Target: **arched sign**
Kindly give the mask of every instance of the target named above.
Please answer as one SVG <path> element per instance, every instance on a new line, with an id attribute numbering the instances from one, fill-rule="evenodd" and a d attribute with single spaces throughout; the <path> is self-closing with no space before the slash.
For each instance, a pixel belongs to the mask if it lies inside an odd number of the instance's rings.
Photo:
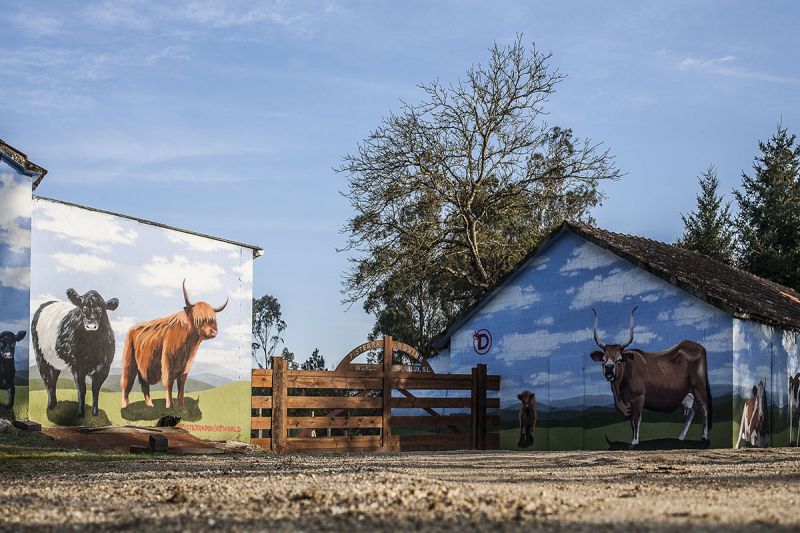
<path id="1" fill-rule="evenodd" d="M 486 329 L 480 329 L 473 334 L 473 346 L 476 353 L 480 355 L 484 355 L 490 351 L 492 346 L 492 337 L 491 332 Z"/>

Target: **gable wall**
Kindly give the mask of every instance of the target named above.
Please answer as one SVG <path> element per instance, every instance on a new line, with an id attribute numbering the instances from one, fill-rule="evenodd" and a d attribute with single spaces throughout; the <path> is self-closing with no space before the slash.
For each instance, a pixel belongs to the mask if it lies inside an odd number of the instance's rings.
<path id="1" fill-rule="evenodd" d="M 503 447 L 516 447 L 517 393 L 528 388 L 536 393 L 540 414 L 535 449 L 608 448 L 605 438 L 630 442 L 630 425 L 614 409 L 609 385 L 602 376 L 600 365 L 590 359 L 589 354 L 597 348 L 592 339 L 593 307 L 597 310 L 600 321 L 599 332 L 605 343 L 623 342 L 627 335 L 630 312 L 637 305 L 634 349 L 661 350 L 687 339 L 703 344 L 708 353 L 709 377 L 714 403 L 714 425 L 711 436 L 713 446 L 730 446 L 732 438 L 731 414 L 732 364 L 732 320 L 730 316 L 634 265 L 568 231 L 542 254 L 527 265 L 451 337 L 449 351 L 433 359 L 439 367 L 451 372 L 466 372 L 478 362 L 488 363 L 489 373 L 502 375 L 501 412 L 505 427 L 502 436 Z M 683 414 L 677 410 L 669 414 L 644 412 L 641 439 L 676 437 L 682 428 Z M 493 345 L 487 354 L 479 355 L 474 348 L 474 334 L 480 330 L 490 331 Z M 699 438 L 702 418 L 699 414 L 689 434 L 690 440 Z"/>
<path id="2" fill-rule="evenodd" d="M 31 198 L 32 178 L 19 171 L 18 167 L 0 157 L 0 332 L 10 331 L 15 333 L 28 330 L 31 242 Z M 14 405 L 12 411 L 0 407 L 0 416 L 13 416 L 19 418 L 27 418 L 28 398 L 27 389 L 28 349 L 26 338 L 16 345 L 14 361 L 16 369 L 16 392 Z M 8 403 L 8 392 L 0 388 L 0 405 Z"/>

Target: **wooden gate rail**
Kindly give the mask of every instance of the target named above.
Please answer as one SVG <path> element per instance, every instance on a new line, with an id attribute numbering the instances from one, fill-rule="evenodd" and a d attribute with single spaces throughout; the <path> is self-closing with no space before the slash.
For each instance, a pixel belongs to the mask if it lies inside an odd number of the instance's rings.
<path id="1" fill-rule="evenodd" d="M 275 451 L 342 451 L 492 449 L 499 448 L 499 434 L 487 430 L 499 426 L 499 416 L 487 416 L 487 409 L 500 408 L 499 398 L 487 398 L 487 392 L 500 390 L 500 377 L 486 374 L 486 365 L 478 364 L 470 374 L 434 374 L 427 362 L 414 352 L 413 356 L 421 360 L 423 372 L 411 372 L 407 366 L 391 364 L 394 349 L 408 352 L 413 349 L 386 336 L 382 341 L 373 341 L 353 350 L 335 371 L 288 370 L 285 360 L 279 356 L 272 359 L 272 369 L 253 370 L 251 407 L 254 411 L 250 427 L 259 435 L 250 442 Z M 350 361 L 365 350 L 381 348 L 384 354 L 384 364 L 354 364 Z M 409 390 L 470 391 L 469 397 L 417 397 Z M 290 389 L 305 395 L 305 389 L 350 391 L 350 395 L 328 396 L 289 395 Z M 331 429 L 344 430 L 368 430 L 380 433 L 375 435 L 330 436 Z M 326 410 L 325 414 L 317 415 L 289 416 L 288 410 Z M 422 409 L 427 415 L 392 415 L 392 409 Z M 444 416 L 435 410 L 444 408 L 461 409 L 467 411 Z M 434 432 L 426 434 L 406 434 L 408 428 L 417 428 Z M 327 431 L 329 436 L 312 436 L 311 430 Z M 374 414 L 364 413 L 354 415 L 351 410 L 371 410 Z M 392 397 L 392 390 L 399 390 L 404 397 Z M 299 436 L 290 436 L 289 429 L 301 432 Z M 399 435 L 393 434 L 393 427 L 401 430 Z M 269 431 L 269 437 L 261 437 L 262 432 Z M 262 390 L 271 388 L 271 395 Z"/>

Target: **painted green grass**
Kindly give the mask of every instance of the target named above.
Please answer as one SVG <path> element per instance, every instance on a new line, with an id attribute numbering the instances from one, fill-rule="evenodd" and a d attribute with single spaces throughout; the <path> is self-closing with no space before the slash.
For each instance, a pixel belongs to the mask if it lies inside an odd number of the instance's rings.
<path id="1" fill-rule="evenodd" d="M 101 391 L 99 401 L 100 417 L 94 417 L 90 414 L 91 408 L 87 406 L 87 415 L 83 418 L 77 418 L 77 394 L 74 388 L 57 389 L 58 404 L 55 410 L 47 414 L 47 393 L 42 390 L 34 390 L 29 393 L 29 417 L 45 426 L 70 425 L 96 426 L 101 425 L 153 425 L 163 415 L 186 416 L 181 422 L 197 427 L 188 429 L 198 437 L 213 440 L 240 440 L 248 443 L 250 435 L 250 381 L 240 381 L 226 384 L 212 389 L 186 393 L 186 407 L 167 410 L 164 406 L 165 391 L 153 390 L 152 395 L 155 406 L 149 409 L 143 405 L 143 395 L 135 390 L 131 395 L 131 405 L 123 412 L 120 405 L 121 396 L 119 392 Z M 87 392 L 87 400 L 90 404 L 91 394 Z"/>
<path id="2" fill-rule="evenodd" d="M 12 409 L 8 409 L 1 406 L 8 402 L 8 392 L 5 390 L 0 390 L 0 418 L 5 418 L 10 420 L 19 419 L 28 419 L 28 386 L 16 385 L 15 403 Z"/>

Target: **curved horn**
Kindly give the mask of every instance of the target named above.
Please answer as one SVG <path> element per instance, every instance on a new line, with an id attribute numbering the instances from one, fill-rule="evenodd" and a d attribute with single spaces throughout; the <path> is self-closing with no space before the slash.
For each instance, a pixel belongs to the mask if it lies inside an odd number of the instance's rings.
<path id="1" fill-rule="evenodd" d="M 228 298 L 226 298 L 226 301 L 220 306 L 212 309 L 217 313 L 218 313 L 224 310 L 228 303 Z"/>
<path id="2" fill-rule="evenodd" d="M 185 301 L 185 305 L 190 308 L 193 304 L 190 302 L 185 284 L 186 279 L 184 278 L 182 286 L 183 288 L 183 294 Z"/>
<path id="3" fill-rule="evenodd" d="M 598 317 L 595 309 L 592 308 L 594 315 L 593 336 L 595 342 L 601 349 L 605 349 L 605 345 L 600 339 L 597 332 L 598 321 Z"/>
<path id="4" fill-rule="evenodd" d="M 632 343 L 634 339 L 634 314 L 638 307 L 639 306 L 635 306 L 631 312 L 630 323 L 630 327 L 629 338 L 626 343 L 622 345 L 622 349 L 624 349 Z"/>

